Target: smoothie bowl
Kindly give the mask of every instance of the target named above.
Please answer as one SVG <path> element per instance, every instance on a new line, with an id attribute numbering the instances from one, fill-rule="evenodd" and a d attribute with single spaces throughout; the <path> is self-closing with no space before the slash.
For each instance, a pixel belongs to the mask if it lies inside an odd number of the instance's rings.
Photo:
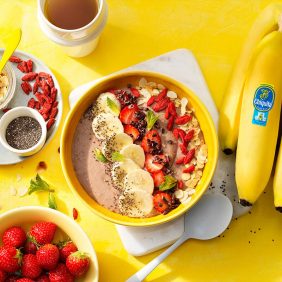
<path id="1" fill-rule="evenodd" d="M 61 160 L 64 174 L 69 185 L 73 191 L 92 211 L 106 219 L 118 224 L 134 226 L 148 226 L 163 223 L 178 217 L 194 205 L 200 198 L 206 190 L 211 180 L 217 163 L 218 153 L 218 145 L 216 133 L 211 117 L 204 106 L 190 90 L 180 83 L 166 76 L 157 73 L 140 71 L 133 71 L 112 75 L 100 80 L 80 98 L 69 114 L 64 126 L 61 142 Z"/>

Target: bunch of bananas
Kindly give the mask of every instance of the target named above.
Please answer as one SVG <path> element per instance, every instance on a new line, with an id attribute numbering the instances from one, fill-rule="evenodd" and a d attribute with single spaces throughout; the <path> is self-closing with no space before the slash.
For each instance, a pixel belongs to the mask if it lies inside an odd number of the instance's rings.
<path id="1" fill-rule="evenodd" d="M 219 137 L 223 151 L 227 154 L 233 153 L 237 147 L 235 176 L 241 205 L 248 206 L 253 204 L 266 187 L 271 175 L 277 143 L 281 141 L 281 133 L 278 137 L 282 98 L 282 3 L 272 3 L 263 10 L 254 23 L 250 31 L 238 61 L 233 71 L 229 87 L 224 98 L 220 113 L 219 126 Z M 274 191 L 275 205 L 278 210 L 282 212 L 282 142 L 281 142 L 274 179 Z"/>

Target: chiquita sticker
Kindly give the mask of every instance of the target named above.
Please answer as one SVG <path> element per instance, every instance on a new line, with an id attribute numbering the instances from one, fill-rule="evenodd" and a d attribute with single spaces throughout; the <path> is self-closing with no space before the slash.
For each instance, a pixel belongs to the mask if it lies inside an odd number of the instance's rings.
<path id="1" fill-rule="evenodd" d="M 266 126 L 268 118 L 268 115 L 272 108 L 274 104 L 275 96 L 275 94 L 273 86 L 269 85 L 261 84 L 257 89 L 254 96 L 253 102 L 254 108 L 254 112 L 252 122 L 253 124 L 261 126 Z"/>

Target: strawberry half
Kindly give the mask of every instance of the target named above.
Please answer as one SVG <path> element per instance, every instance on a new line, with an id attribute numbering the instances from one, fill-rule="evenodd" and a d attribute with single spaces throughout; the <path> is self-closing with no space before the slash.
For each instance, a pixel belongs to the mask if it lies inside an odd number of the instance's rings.
<path id="1" fill-rule="evenodd" d="M 132 105 L 127 106 L 122 109 L 119 117 L 122 123 L 125 124 L 132 124 L 130 123 L 138 121 L 137 116 L 136 118 L 135 113 L 139 111 L 139 109 L 137 105 L 136 104 L 132 104 Z"/>
<path id="2" fill-rule="evenodd" d="M 124 132 L 130 136 L 132 139 L 133 137 L 133 141 L 137 140 L 140 136 L 140 133 L 137 128 L 129 124 L 126 124 L 124 127 Z"/>
<path id="3" fill-rule="evenodd" d="M 73 253 L 68 257 L 66 261 L 66 265 L 71 274 L 76 277 L 79 277 L 83 275 L 88 271 L 90 263 L 90 260 L 88 255 L 82 252 L 78 251 L 74 253 Z"/>
<path id="4" fill-rule="evenodd" d="M 31 229 L 29 235 L 31 238 L 31 240 L 35 240 L 37 243 L 42 245 L 47 244 L 52 242 L 57 227 L 54 223 L 50 222 L 39 222 L 35 224 L 31 227 Z"/>
<path id="5" fill-rule="evenodd" d="M 164 175 L 165 176 L 162 170 L 159 171 L 151 174 L 152 178 L 153 178 L 154 184 L 155 187 L 159 187 L 165 180 L 165 179 Z"/>
<path id="6" fill-rule="evenodd" d="M 4 233 L 2 239 L 3 244 L 7 246 L 12 246 L 16 248 L 18 248 L 24 246 L 26 240 L 26 236 L 25 232 L 21 227 L 17 226 L 15 226 L 8 228 Z"/>
<path id="7" fill-rule="evenodd" d="M 151 154 L 146 154 L 145 161 L 145 167 L 147 171 L 151 173 L 158 172 L 163 169 L 164 164 L 161 162 L 156 162 L 155 160 L 155 156 Z"/>
<path id="8" fill-rule="evenodd" d="M 172 206 L 172 197 L 169 193 L 165 192 L 161 192 L 159 191 L 153 196 L 153 200 L 154 208 L 160 213 L 165 214 L 171 210 Z"/>
<path id="9" fill-rule="evenodd" d="M 146 153 L 154 153 L 154 150 L 158 150 L 157 151 L 161 150 L 161 144 L 162 146 L 161 139 L 157 130 L 151 130 L 147 132 L 143 139 L 141 143 L 141 145 L 143 149 Z"/>

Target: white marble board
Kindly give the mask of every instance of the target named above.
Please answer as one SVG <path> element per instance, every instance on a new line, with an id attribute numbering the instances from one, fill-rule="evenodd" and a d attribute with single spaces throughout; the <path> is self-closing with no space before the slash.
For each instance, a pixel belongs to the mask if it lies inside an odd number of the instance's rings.
<path id="1" fill-rule="evenodd" d="M 202 101 L 208 109 L 216 126 L 218 125 L 218 112 L 197 61 L 192 52 L 186 49 L 178 49 L 120 71 L 131 70 L 149 70 L 159 72 L 167 75 L 187 85 Z M 159 226 L 142 228 L 138 227 L 129 227 L 116 225 L 116 227 L 124 246 L 129 253 L 135 256 L 139 256 L 147 254 L 169 245 L 176 241 L 180 237 L 184 230 L 184 223 L 183 216 L 173 221 Z M 251 209 L 243 207 L 238 203 L 238 196 L 234 177 L 235 165 L 235 155 L 226 156 L 220 150 L 218 164 L 212 182 L 209 189 L 206 193 L 222 193 L 228 197 L 231 201 L 234 209 L 233 216 L 238 217 L 248 212 Z M 71 107 L 81 95 L 96 82 L 92 81 L 77 88 L 72 91 L 69 96 L 69 101 Z"/>

